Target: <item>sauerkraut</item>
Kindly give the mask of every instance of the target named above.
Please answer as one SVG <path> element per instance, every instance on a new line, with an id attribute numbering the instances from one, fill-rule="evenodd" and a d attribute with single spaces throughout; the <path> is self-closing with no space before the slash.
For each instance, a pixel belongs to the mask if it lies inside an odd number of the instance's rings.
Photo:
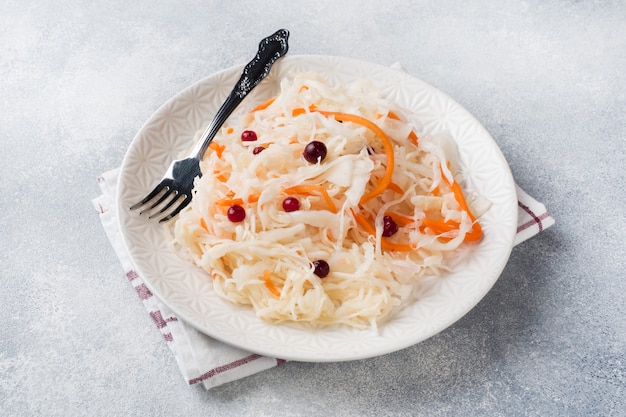
<path id="1" fill-rule="evenodd" d="M 232 303 L 251 306 L 259 317 L 273 323 L 292 321 L 328 325 L 343 324 L 359 328 L 376 327 L 409 301 L 414 284 L 426 275 L 440 275 L 449 269 L 448 262 L 460 245 L 481 239 L 481 228 L 455 177 L 457 170 L 456 146 L 450 136 L 431 137 L 420 134 L 419 122 L 404 109 L 384 98 L 365 80 L 347 86 L 330 84 L 316 73 L 296 73 L 281 81 L 279 94 L 270 100 L 231 118 L 216 137 L 201 164 L 203 175 L 195 180 L 193 201 L 179 216 L 174 225 L 174 243 L 196 264 L 206 270 L 215 290 Z M 307 155 L 304 149 L 311 142 L 322 142 L 326 155 Z"/>

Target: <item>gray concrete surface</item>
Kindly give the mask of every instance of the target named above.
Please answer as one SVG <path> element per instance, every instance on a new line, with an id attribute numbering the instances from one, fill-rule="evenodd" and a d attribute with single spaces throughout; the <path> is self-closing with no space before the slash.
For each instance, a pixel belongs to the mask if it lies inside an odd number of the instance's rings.
<path id="1" fill-rule="evenodd" d="M 625 267 L 626 63 L 626 3 L 622 1 L 347 1 L 99 1 L 4 1 L 0 5 L 0 224 L 1 238 L 0 415 L 5 416 L 462 416 L 624 416 L 626 404 L 626 280 Z M 99 194 L 95 176 L 119 165 L 135 133 L 160 105 L 179 90 L 217 70 L 247 61 L 260 38 L 283 26 L 291 31 L 290 53 L 341 55 L 388 65 L 400 61 L 408 71 L 443 90 L 470 110 L 495 138 L 509 162 L 518 184 L 548 207 L 558 224 L 515 248 L 504 273 L 489 294 L 470 313 L 444 332 L 411 348 L 377 358 L 345 363 L 292 363 L 207 391 L 186 385 L 167 346 L 125 278 L 89 201 Z"/>

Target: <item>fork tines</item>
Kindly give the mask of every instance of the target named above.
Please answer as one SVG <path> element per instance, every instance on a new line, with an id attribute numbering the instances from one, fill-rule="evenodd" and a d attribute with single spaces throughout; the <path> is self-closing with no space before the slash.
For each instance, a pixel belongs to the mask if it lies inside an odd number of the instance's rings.
<path id="1" fill-rule="evenodd" d="M 172 187 L 172 184 L 162 183 L 147 195 L 144 199 L 130 207 L 130 210 L 135 210 L 147 206 L 138 214 L 142 215 L 150 212 L 148 219 L 152 219 L 163 216 L 158 222 L 165 222 L 176 216 L 182 209 L 188 205 L 191 200 L 186 194 L 180 193 Z M 166 214 L 169 209 L 176 204 L 178 203 L 170 213 Z"/>

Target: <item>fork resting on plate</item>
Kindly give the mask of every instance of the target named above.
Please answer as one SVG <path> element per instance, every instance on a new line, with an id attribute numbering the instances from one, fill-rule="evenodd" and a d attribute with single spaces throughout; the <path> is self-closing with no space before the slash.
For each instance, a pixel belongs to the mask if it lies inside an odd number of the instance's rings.
<path id="1" fill-rule="evenodd" d="M 130 207 L 131 211 L 146 206 L 148 206 L 140 213 L 151 212 L 149 219 L 161 217 L 160 222 L 168 221 L 180 213 L 191 201 L 193 197 L 192 192 L 195 178 L 202 176 L 200 164 L 209 145 L 221 127 L 234 110 L 258 83 L 268 75 L 272 66 L 276 61 L 287 53 L 289 31 L 281 29 L 260 42 L 257 54 L 245 67 L 239 80 L 206 129 L 198 142 L 187 158 L 173 161 L 161 180 L 145 198 Z"/>

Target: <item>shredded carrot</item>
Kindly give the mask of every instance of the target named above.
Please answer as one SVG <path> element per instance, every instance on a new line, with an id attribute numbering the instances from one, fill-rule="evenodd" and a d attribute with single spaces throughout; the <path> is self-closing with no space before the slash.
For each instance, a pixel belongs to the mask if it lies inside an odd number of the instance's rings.
<path id="1" fill-rule="evenodd" d="M 396 184 L 392 182 L 390 182 L 388 186 L 388 188 L 399 194 L 404 194 L 404 190 L 402 190 L 402 188 Z"/>
<path id="2" fill-rule="evenodd" d="M 442 219 L 438 219 L 424 218 L 422 222 L 422 226 L 420 229 L 423 231 L 424 228 L 429 228 L 438 233 L 442 233 L 451 231 L 458 230 L 459 226 L 459 222 L 446 222 Z"/>
<path id="3" fill-rule="evenodd" d="M 226 147 L 225 145 L 222 145 L 216 142 L 212 142 L 209 144 L 209 148 L 211 148 L 216 153 L 217 157 L 221 159 L 223 151 L 227 148 Z"/>
<path id="4" fill-rule="evenodd" d="M 201 227 L 205 229 L 208 233 L 208 228 L 206 223 L 204 219 L 205 218 L 200 218 L 200 223 Z"/>
<path id="5" fill-rule="evenodd" d="M 270 271 L 266 268 L 263 272 L 265 284 L 269 291 L 278 297 L 282 296 L 281 295 L 280 291 L 278 290 L 271 280 Z"/>
<path id="6" fill-rule="evenodd" d="M 409 133 L 409 138 L 414 145 L 417 146 L 418 144 L 418 138 L 416 134 L 415 134 L 413 130 Z M 392 119 L 400 121 L 402 120 L 398 115 L 391 111 L 388 113 L 388 117 Z"/>
<path id="7" fill-rule="evenodd" d="M 329 210 L 333 213 L 337 213 L 338 211 L 334 202 L 330 196 L 327 192 L 326 189 L 321 186 L 313 185 L 298 185 L 293 187 L 285 188 L 283 191 L 288 194 L 298 194 L 313 195 L 317 193 L 321 195 L 325 201 L 327 205 Z"/>
<path id="8" fill-rule="evenodd" d="M 441 219 L 437 220 L 428 218 L 424 218 L 422 224 L 419 229 L 421 233 L 427 233 L 427 229 L 429 229 L 436 234 L 442 234 L 451 231 L 458 231 L 460 224 L 457 222 L 446 222 Z M 438 236 L 438 239 L 445 241 L 451 240 L 451 238 L 444 237 L 442 236 Z M 463 239 L 469 241 L 474 240 L 469 238 L 467 233 Z"/>
<path id="9" fill-rule="evenodd" d="M 394 169 L 394 154 L 393 145 L 390 139 L 380 127 L 371 121 L 367 119 L 357 115 L 338 112 L 332 112 L 315 110 L 317 111 L 326 117 L 333 117 L 338 121 L 357 123 L 371 130 L 379 137 L 382 142 L 386 156 L 386 167 L 385 174 L 381 180 L 374 189 L 365 194 L 361 197 L 360 204 L 362 204 L 376 197 L 384 192 L 388 187 L 392 177 Z"/>
<path id="10" fill-rule="evenodd" d="M 469 217 L 472 222 L 472 230 L 465 235 L 465 240 L 472 241 L 476 241 L 481 239 L 482 235 L 482 227 L 476 219 L 469 208 L 463 193 L 458 183 L 454 179 L 451 183 L 442 172 L 442 177 L 446 183 L 450 186 L 454 194 L 455 198 L 463 211 L 467 213 Z"/>
<path id="11" fill-rule="evenodd" d="M 227 134 L 232 134 L 234 130 L 232 127 L 228 127 L 226 131 Z"/>
<path id="12" fill-rule="evenodd" d="M 268 107 L 275 101 L 277 97 L 273 97 L 258 105 L 254 108 L 253 108 L 251 112 L 254 112 L 266 109 Z"/>
<path id="13" fill-rule="evenodd" d="M 217 174 L 216 179 L 217 179 L 221 182 L 225 182 L 229 179 L 227 177 L 222 174 L 218 175 Z"/>
<path id="14" fill-rule="evenodd" d="M 397 114 L 392 111 L 389 111 L 388 114 L 388 118 L 396 120 L 401 121 L 401 119 Z"/>
<path id="15" fill-rule="evenodd" d="M 388 241 L 384 236 L 381 240 L 381 246 L 383 249 L 400 252 L 410 252 L 414 250 L 410 245 L 406 244 L 401 244 L 395 243 Z M 356 213 L 351 209 L 351 211 L 358 225 L 360 225 L 367 232 L 371 235 L 375 235 L 376 232 L 374 227 L 369 223 L 365 217 L 360 214 Z"/>
<path id="16" fill-rule="evenodd" d="M 442 178 L 445 183 L 450 187 L 462 211 L 466 212 L 472 222 L 472 229 L 464 236 L 464 241 L 479 241 L 482 237 L 482 228 L 470 210 L 468 206 L 463 193 L 458 183 L 455 180 L 449 181 L 441 169 Z M 420 231 L 423 233 L 426 227 L 439 234 L 448 232 L 458 230 L 461 225 L 457 222 L 446 222 L 441 219 L 424 218 Z M 433 195 L 439 195 L 440 193 L 439 187 L 437 187 L 432 191 Z"/>
<path id="17" fill-rule="evenodd" d="M 458 231 L 460 224 L 457 222 L 446 222 L 441 219 L 436 219 L 424 218 L 420 230 L 424 234 L 427 227 L 436 233 L 439 234 L 445 233 L 451 231 Z M 473 227 L 471 231 L 467 233 L 464 237 L 464 241 L 477 241 L 481 239 L 482 233 L 480 233 Z M 444 239 L 442 236 L 440 239 Z"/>
<path id="18" fill-rule="evenodd" d="M 307 113 L 307 109 L 303 108 L 295 108 L 292 112 L 292 117 L 294 117 Z M 308 109 L 308 113 L 309 112 L 315 111 L 316 107 L 316 105 L 315 104 L 311 104 Z"/>
<path id="19" fill-rule="evenodd" d="M 244 204 L 244 203 L 243 199 L 239 198 L 225 198 L 218 200 L 215 204 L 219 206 L 225 206 L 240 205 Z M 252 194 L 248 197 L 247 202 L 249 203 L 253 203 L 257 202 L 260 196 L 260 194 Z"/>
<path id="20" fill-rule="evenodd" d="M 221 206 L 243 205 L 243 200 L 240 198 L 225 198 L 217 201 L 216 200 L 216 205 Z"/>
<path id="21" fill-rule="evenodd" d="M 367 220 L 364 216 L 358 213 L 356 213 L 351 209 L 350 209 L 358 225 L 359 225 L 364 228 L 367 232 L 371 234 L 375 234 L 375 229 Z"/>
<path id="22" fill-rule="evenodd" d="M 398 213 L 394 212 L 386 212 L 385 215 L 387 215 L 391 216 L 396 223 L 402 226 L 407 226 L 415 223 L 414 219 Z"/>

